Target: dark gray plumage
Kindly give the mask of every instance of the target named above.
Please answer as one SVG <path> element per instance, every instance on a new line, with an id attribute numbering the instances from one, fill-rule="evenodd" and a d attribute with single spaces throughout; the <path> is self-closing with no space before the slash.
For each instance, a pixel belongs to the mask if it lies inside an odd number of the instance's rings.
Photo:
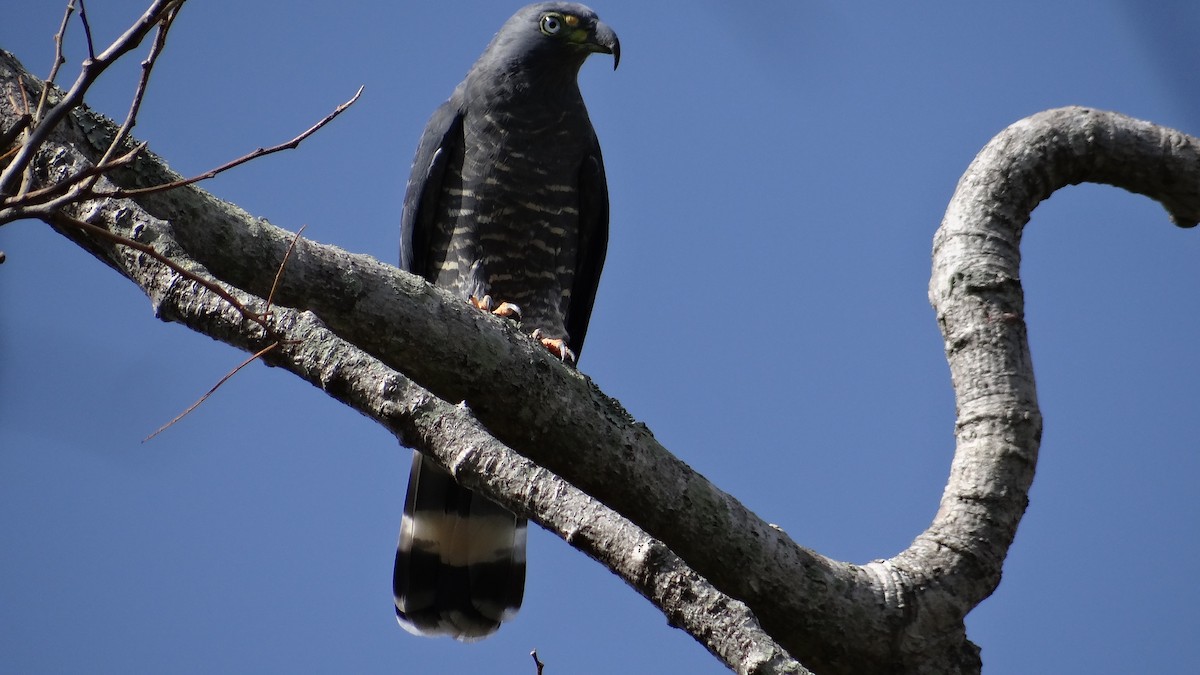
<path id="1" fill-rule="evenodd" d="M 591 52 L 611 53 L 620 62 L 617 35 L 582 4 L 552 2 L 525 6 L 506 22 L 448 100 L 434 112 L 420 141 L 406 191 L 401 230 L 401 266 L 483 308 L 515 317 L 554 353 L 572 363 L 582 348 L 607 245 L 608 197 L 601 151 L 577 85 L 577 72 Z M 462 640 L 479 639 L 491 633 L 519 610 L 524 588 L 526 521 L 457 484 L 445 471 L 415 453 L 396 556 L 394 594 L 398 619 L 407 631 L 425 635 L 449 635 Z"/>

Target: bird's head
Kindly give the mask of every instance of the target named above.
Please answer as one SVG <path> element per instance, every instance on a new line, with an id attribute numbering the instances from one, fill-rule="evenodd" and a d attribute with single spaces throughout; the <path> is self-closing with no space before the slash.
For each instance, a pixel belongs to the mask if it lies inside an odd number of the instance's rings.
<path id="1" fill-rule="evenodd" d="M 594 11 L 582 4 L 563 2 L 546 2 L 526 6 L 509 19 L 497 34 L 492 47 L 503 54 L 531 64 L 543 63 L 548 59 L 577 67 L 592 53 L 604 53 L 613 55 L 615 70 L 620 60 L 620 43 L 614 31 L 598 19 Z"/>

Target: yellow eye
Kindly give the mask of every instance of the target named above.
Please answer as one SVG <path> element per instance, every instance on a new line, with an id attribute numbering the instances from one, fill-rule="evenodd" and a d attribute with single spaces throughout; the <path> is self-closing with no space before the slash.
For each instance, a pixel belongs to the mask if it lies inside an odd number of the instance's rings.
<path id="1" fill-rule="evenodd" d="M 543 33 L 547 35 L 556 35 L 561 31 L 564 22 L 562 16 L 557 14 L 546 14 L 541 17 L 540 24 L 540 28 Z"/>

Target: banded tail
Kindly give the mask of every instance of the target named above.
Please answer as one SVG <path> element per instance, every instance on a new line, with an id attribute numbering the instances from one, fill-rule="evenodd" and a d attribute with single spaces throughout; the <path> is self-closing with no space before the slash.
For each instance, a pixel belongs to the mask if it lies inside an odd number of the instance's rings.
<path id="1" fill-rule="evenodd" d="M 450 475 L 415 451 L 397 549 L 393 582 L 396 613 L 400 625 L 410 633 L 427 636 L 446 635 L 462 641 L 480 640 L 497 630 L 501 623 L 512 618 L 520 608 L 524 589 L 527 522 L 492 501 L 459 485 Z"/>

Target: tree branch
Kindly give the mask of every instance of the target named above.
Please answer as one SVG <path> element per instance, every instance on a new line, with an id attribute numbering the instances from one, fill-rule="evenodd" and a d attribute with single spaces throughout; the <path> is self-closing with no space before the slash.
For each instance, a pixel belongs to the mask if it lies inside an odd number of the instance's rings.
<path id="1" fill-rule="evenodd" d="M 515 327 L 473 309 L 418 278 L 363 256 L 302 240 L 278 283 L 278 309 L 265 319 L 286 342 L 265 357 L 378 421 L 402 441 L 438 459 L 463 483 L 532 518 L 613 569 L 726 663 L 741 672 L 803 672 L 788 651 L 821 672 L 978 673 L 978 650 L 966 639 L 961 618 L 995 588 L 1033 477 L 1041 428 L 1027 344 L 1018 272 L 1020 231 L 1035 204 L 1063 185 L 1089 180 L 1113 184 L 1159 199 L 1180 225 L 1200 220 L 1198 140 L 1111 113 L 1066 109 L 1035 116 L 1009 128 L 984 149 L 963 178 L 935 241 L 931 295 L 945 339 L 958 401 L 958 448 L 941 506 L 932 526 L 896 558 L 858 566 L 833 561 L 801 547 L 669 454 L 646 429 L 578 372 L 565 368 Z M 262 307 L 293 237 L 190 184 L 167 192 L 133 193 L 138 188 L 182 180 L 154 155 L 144 151 L 104 175 L 131 197 L 62 205 L 68 215 L 124 238 L 149 244 L 187 274 L 175 272 L 150 255 L 73 227 L 61 232 L 144 289 L 159 315 L 251 352 L 265 347 L 263 330 L 194 276 L 213 280 L 246 308 Z M 76 106 L 90 83 L 87 65 L 73 89 L 43 118 L 35 118 L 24 143 L 0 175 L 0 196 L 11 194 L 15 165 L 34 168 L 32 189 L 43 189 L 87 172 L 106 153 L 119 129 L 111 121 Z M 0 53 L 0 86 L 10 94 L 33 80 L 10 55 Z M 0 109 L 0 130 L 20 123 L 19 110 Z"/>
<path id="2" fill-rule="evenodd" d="M 514 326 L 474 310 L 419 278 L 365 257 L 302 239 L 278 286 L 277 303 L 315 313 L 334 333 L 420 383 L 445 401 L 466 401 L 477 418 L 496 438 L 627 516 L 725 593 L 747 602 L 769 633 L 810 649 L 833 643 L 839 655 L 860 649 L 844 638 L 834 643 L 817 638 L 825 621 L 864 615 L 863 607 L 878 604 L 871 577 L 802 548 L 666 451 L 650 432 L 578 372 L 564 367 Z M 190 185 L 170 192 L 132 195 L 138 206 L 170 225 L 173 241 L 216 279 L 261 297 L 268 293 L 292 235 Z M 81 107 L 59 141 L 83 150 L 90 159 L 104 151 L 115 127 L 112 122 Z M 122 189 L 175 182 L 181 178 L 149 151 L 107 175 Z M 109 254 L 77 239 L 78 243 L 106 262 Z"/>
<path id="3" fill-rule="evenodd" d="M 260 147 L 242 156 L 199 175 L 159 185 L 129 189 L 117 189 L 110 193 L 96 196 L 121 198 L 158 192 L 164 192 L 210 179 L 226 171 L 264 156 L 285 150 L 297 148 L 302 142 L 339 116 L 359 99 L 365 87 L 361 86 L 350 99 L 341 104 L 325 117 L 289 141 L 269 147 Z"/>
<path id="4" fill-rule="evenodd" d="M 391 430 L 403 444 L 420 449 L 447 466 L 463 484 L 497 496 L 500 502 L 531 517 L 612 569 L 664 611 L 672 623 L 688 631 L 724 662 L 741 673 L 808 673 L 774 642 L 743 603 L 727 597 L 687 566 L 664 545 L 585 493 L 516 453 L 493 437 L 465 405 L 453 406 L 327 328 L 314 312 L 279 305 L 267 316 L 262 290 L 250 292 L 220 283 L 176 237 L 180 224 L 157 219 L 134 200 L 108 198 L 69 203 L 57 215 L 26 207 L 22 214 L 43 217 L 63 233 L 145 290 L 157 315 L 247 351 L 260 351 L 270 338 L 281 345 L 263 356 L 268 363 L 288 369 Z M 397 313 L 395 304 L 374 309 L 389 312 L 388 323 L 399 326 L 430 310 L 455 315 L 457 328 L 477 336 L 490 333 L 492 342 L 520 352 L 526 365 L 539 358 L 562 375 L 581 383 L 583 378 L 558 364 L 517 330 L 474 310 L 417 278 L 361 256 L 301 240 L 280 280 L 339 289 L 342 297 L 366 281 L 373 290 L 404 302 L 396 287 L 404 287 L 422 300 Z M 54 185 L 85 173 L 116 131 L 112 122 L 82 110 L 52 135 L 33 163 L 37 185 Z M 277 264 L 255 257 L 261 246 L 235 253 L 240 263 L 275 276 Z M 216 201 L 191 185 L 164 195 L 166 203 L 179 205 L 179 198 Z M 247 218 L 238 224 L 274 238 L 283 235 L 290 246 L 295 238 L 263 222 Z M 16 62 L 0 54 L 0 84 L 15 82 Z M 147 152 L 129 172 L 152 165 L 165 177 L 170 171 Z M 102 183 L 98 192 L 110 193 L 114 186 Z"/>
<path id="5" fill-rule="evenodd" d="M 43 105 L 49 101 L 48 95 L 52 89 L 39 86 L 41 97 L 35 118 L 36 122 L 26 143 L 22 145 L 16 157 L 0 173 L 0 197 L 5 197 L 13 194 L 18 180 L 31 160 L 33 153 L 41 149 L 48 135 L 55 130 L 66 115 L 81 105 L 84 95 L 99 76 L 114 62 L 137 47 L 146 34 L 162 21 L 165 16 L 172 15 L 182 4 L 184 0 L 155 0 L 139 20 L 99 56 L 86 61 L 76 81 L 68 91 L 43 116 Z M 56 74 L 62 59 L 62 39 L 73 5 L 69 5 L 56 41 L 56 61 L 52 72 Z M 27 73 L 29 79 L 35 79 Z"/>
<path id="6" fill-rule="evenodd" d="M 957 447 L 949 481 L 933 524 L 906 551 L 884 564 L 888 572 L 926 590 L 913 625 L 920 633 L 937 636 L 939 623 L 949 635 L 963 629 L 952 617 L 964 615 L 992 593 L 1000 581 L 1002 565 L 1028 502 L 1028 493 L 1035 471 L 1042 427 L 1024 318 L 1024 301 L 1019 272 L 1021 233 L 1035 207 L 1059 188 L 1085 182 L 1103 183 L 1141 194 L 1162 203 L 1175 224 L 1192 228 L 1200 218 L 1200 139 L 1115 113 L 1070 106 L 1033 115 L 1006 128 L 980 152 L 961 179 L 934 240 L 932 276 L 928 293 L 943 335 L 956 395 Z"/>

